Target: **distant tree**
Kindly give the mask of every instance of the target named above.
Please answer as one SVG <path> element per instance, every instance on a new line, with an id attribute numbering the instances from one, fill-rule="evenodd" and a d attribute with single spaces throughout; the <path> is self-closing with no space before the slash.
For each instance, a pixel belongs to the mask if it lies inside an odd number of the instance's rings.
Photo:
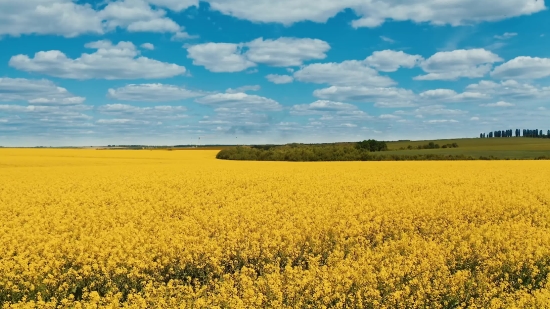
<path id="1" fill-rule="evenodd" d="M 365 140 L 357 143 L 356 146 L 357 149 L 361 149 L 366 150 L 373 152 L 378 151 L 385 151 L 388 149 L 386 143 L 382 141 L 378 141 L 371 139 L 367 140 Z"/>

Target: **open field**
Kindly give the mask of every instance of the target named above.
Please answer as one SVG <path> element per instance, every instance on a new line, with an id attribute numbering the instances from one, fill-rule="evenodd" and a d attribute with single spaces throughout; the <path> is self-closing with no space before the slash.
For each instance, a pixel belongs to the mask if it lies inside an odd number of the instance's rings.
<path id="1" fill-rule="evenodd" d="M 322 162 L 313 163 L 224 161 L 215 159 L 216 151 L 123 151 L 32 149 L 0 149 L 0 308 L 13 308 L 238 308 L 549 308 L 550 294 L 550 161 Z"/>

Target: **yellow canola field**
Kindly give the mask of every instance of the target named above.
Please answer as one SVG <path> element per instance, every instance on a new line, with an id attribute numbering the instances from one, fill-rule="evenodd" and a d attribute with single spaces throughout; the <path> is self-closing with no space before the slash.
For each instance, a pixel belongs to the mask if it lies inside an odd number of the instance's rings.
<path id="1" fill-rule="evenodd" d="M 315 163 L 220 161 L 215 159 L 216 151 L 160 151 L 13 149 L 0 149 L 0 308 L 428 308 L 550 308 L 550 161 L 396 162 L 337 162 Z"/>

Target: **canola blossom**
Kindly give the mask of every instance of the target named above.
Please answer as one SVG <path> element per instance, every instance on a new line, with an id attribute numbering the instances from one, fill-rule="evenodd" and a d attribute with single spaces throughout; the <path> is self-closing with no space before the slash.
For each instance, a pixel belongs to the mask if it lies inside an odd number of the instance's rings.
<path id="1" fill-rule="evenodd" d="M 253 162 L 216 160 L 214 151 L 0 149 L 0 308 L 550 308 L 550 161 L 308 162 Z"/>

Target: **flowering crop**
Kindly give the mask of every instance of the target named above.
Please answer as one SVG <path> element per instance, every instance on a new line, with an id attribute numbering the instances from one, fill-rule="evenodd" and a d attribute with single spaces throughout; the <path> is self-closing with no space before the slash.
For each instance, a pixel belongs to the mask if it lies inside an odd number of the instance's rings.
<path id="1" fill-rule="evenodd" d="M 216 151 L 130 151 L 1 149 L 0 154 L 0 308 L 415 308 L 550 308 L 550 161 L 331 162 L 313 163 L 223 161 L 215 159 Z"/>

